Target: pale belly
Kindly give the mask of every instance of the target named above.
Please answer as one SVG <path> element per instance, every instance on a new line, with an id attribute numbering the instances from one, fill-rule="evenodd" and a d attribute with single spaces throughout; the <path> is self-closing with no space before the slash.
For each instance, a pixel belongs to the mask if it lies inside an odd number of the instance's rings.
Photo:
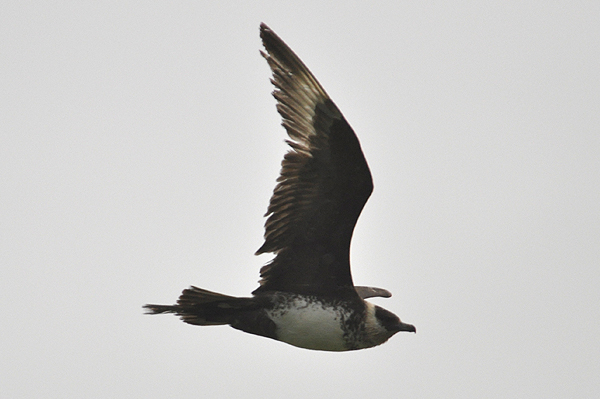
<path id="1" fill-rule="evenodd" d="M 328 306 L 324 306 L 320 304 L 310 303 L 302 299 L 296 299 L 291 307 L 285 309 L 275 310 L 268 312 L 269 316 L 277 326 L 277 339 L 295 346 L 314 350 L 343 351 L 348 350 L 341 323 L 345 318 L 341 310 Z"/>

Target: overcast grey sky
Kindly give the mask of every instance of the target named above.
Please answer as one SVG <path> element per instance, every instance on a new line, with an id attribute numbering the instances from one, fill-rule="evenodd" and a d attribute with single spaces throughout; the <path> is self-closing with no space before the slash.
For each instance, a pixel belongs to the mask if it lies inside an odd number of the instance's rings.
<path id="1" fill-rule="evenodd" d="M 600 18 L 599 1 L 383 2 L 324 1 L 284 2 L 222 2 L 142 1 L 49 3 L 6 1 L 0 14 L 0 289 L 0 395 L 4 398 L 165 398 L 230 397 L 249 398 L 366 397 L 449 398 L 591 398 L 600 396 Z M 258 270 L 270 257 L 251 255 L 262 244 L 263 218 L 285 149 L 266 62 L 259 56 L 259 22 L 265 22 L 289 44 L 315 74 L 356 131 L 374 176 L 375 190 L 358 223 L 352 247 L 353 274 L 356 284 L 386 287 L 394 297 L 372 299 L 417 327 L 418 334 L 398 334 L 382 347 L 348 353 L 327 353 L 304 350 L 224 327 L 192 327 L 171 316 L 143 316 L 141 306 L 146 303 L 174 303 L 181 290 L 191 284 L 232 295 L 247 295 L 257 286 Z"/>

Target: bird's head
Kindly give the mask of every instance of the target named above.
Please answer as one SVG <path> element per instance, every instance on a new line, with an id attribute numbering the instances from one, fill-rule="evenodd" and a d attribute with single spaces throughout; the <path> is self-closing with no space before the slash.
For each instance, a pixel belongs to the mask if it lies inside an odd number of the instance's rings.
<path id="1" fill-rule="evenodd" d="M 390 337 L 396 333 L 402 331 L 411 332 L 416 333 L 416 329 L 414 325 L 404 323 L 400 320 L 398 316 L 389 311 L 385 309 L 375 305 L 374 307 L 375 313 L 375 318 L 379 325 L 381 325 L 386 331 L 390 333 Z"/>

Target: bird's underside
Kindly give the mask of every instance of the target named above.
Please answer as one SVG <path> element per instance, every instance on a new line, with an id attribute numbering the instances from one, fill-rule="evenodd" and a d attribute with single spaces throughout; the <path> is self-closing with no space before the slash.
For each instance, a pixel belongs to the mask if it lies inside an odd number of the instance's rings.
<path id="1" fill-rule="evenodd" d="M 399 331 L 417 331 L 413 325 L 403 323 L 395 314 L 364 300 L 371 297 L 391 297 L 391 292 L 381 288 L 353 286 L 349 257 L 352 234 L 358 218 L 373 189 L 371 174 L 355 133 L 317 80 L 290 48 L 266 25 L 261 24 L 260 33 L 266 52 L 261 52 L 271 68 L 277 108 L 289 137 L 290 150 L 284 157 L 280 174 L 266 214 L 265 241 L 256 254 L 272 253 L 276 256 L 261 269 L 260 286 L 248 297 L 233 297 L 194 287 L 184 290 L 175 305 L 144 305 L 150 314 L 174 313 L 187 323 L 197 325 L 229 325 L 242 331 L 275 339 L 303 348 L 336 351 L 360 349 L 379 345 Z"/>

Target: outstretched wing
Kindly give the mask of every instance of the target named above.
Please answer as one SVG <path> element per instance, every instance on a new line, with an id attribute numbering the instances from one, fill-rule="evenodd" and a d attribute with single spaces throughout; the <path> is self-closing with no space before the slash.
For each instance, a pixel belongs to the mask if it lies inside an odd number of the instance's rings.
<path id="1" fill-rule="evenodd" d="M 266 214 L 265 241 L 256 254 L 274 252 L 277 256 L 261 269 L 260 287 L 253 293 L 276 290 L 306 294 L 320 294 L 333 293 L 353 287 L 349 259 L 350 242 L 355 224 L 373 188 L 371 175 L 357 138 L 349 124 L 310 71 L 286 44 L 265 24 L 261 24 L 260 33 L 266 53 L 261 52 L 273 72 L 272 83 L 276 88 L 273 94 L 277 101 L 277 109 L 283 119 L 283 124 L 291 140 L 287 141 L 291 148 L 284 158 L 280 175 Z"/>

